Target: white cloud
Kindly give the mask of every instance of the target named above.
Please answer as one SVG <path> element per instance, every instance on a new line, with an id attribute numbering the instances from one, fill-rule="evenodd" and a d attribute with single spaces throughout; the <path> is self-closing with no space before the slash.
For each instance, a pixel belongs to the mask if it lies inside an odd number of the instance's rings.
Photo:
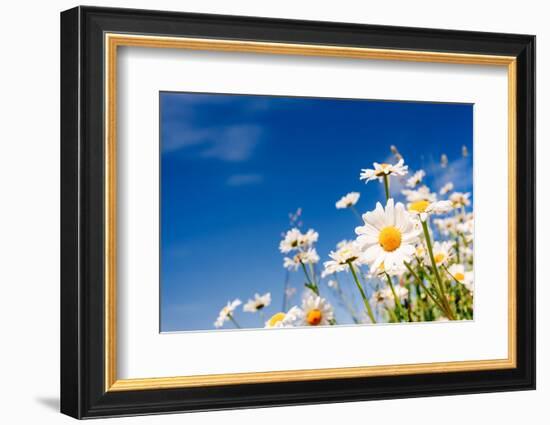
<path id="1" fill-rule="evenodd" d="M 259 184 L 263 181 L 263 176 L 259 174 L 234 174 L 229 177 L 226 182 L 227 185 L 235 187 L 239 186 Z"/>
<path id="2" fill-rule="evenodd" d="M 261 134 L 261 130 L 260 126 L 249 124 L 242 124 L 226 126 L 203 128 L 196 128 L 184 125 L 172 124 L 169 134 L 164 135 L 162 142 L 163 152 L 170 152 L 193 147 L 198 149 L 198 155 L 207 158 L 213 158 L 225 161 L 235 162 L 242 161 L 249 159 L 259 142 Z"/>
<path id="3" fill-rule="evenodd" d="M 220 131 L 219 135 L 209 143 L 209 148 L 203 151 L 201 156 L 211 158 L 215 158 L 226 161 L 243 161 L 249 159 L 254 149 L 258 143 L 261 131 L 259 126 L 251 125 L 235 125 L 226 127 Z"/>

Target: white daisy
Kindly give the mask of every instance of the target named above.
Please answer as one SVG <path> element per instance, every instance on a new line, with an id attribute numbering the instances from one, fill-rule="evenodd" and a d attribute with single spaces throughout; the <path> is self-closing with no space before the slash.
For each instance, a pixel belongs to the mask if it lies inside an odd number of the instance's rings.
<path id="1" fill-rule="evenodd" d="M 342 197 L 341 199 L 337 201 L 335 205 L 337 209 L 342 209 L 349 208 L 355 205 L 358 201 L 360 197 L 360 193 L 356 192 L 350 192 Z"/>
<path id="2" fill-rule="evenodd" d="M 455 208 L 459 208 L 463 206 L 469 206 L 470 204 L 470 193 L 454 192 L 449 197 L 449 199 L 452 203 Z"/>
<path id="3" fill-rule="evenodd" d="M 303 246 L 307 247 L 312 245 L 318 241 L 319 235 L 317 232 L 312 229 L 309 229 L 306 233 L 302 235 L 302 237 L 300 241 L 300 245 Z"/>
<path id="4" fill-rule="evenodd" d="M 382 278 L 385 280 L 385 274 L 388 274 L 390 276 L 400 276 L 407 271 L 407 270 L 404 264 L 395 264 L 390 267 L 383 262 L 375 269 L 371 267 L 370 272 L 367 276 L 369 278 Z"/>
<path id="5" fill-rule="evenodd" d="M 271 295 L 269 292 L 261 296 L 257 293 L 254 295 L 254 299 L 249 299 L 247 303 L 243 307 L 243 312 L 249 312 L 253 313 L 261 310 L 266 307 L 270 305 L 271 301 Z"/>
<path id="6" fill-rule="evenodd" d="M 273 315 L 270 319 L 265 322 L 265 328 L 282 328 L 291 327 L 295 326 L 302 317 L 303 313 L 301 309 L 297 306 L 293 306 L 287 313 L 279 312 Z"/>
<path id="7" fill-rule="evenodd" d="M 291 270 L 296 270 L 303 264 L 313 264 L 318 263 L 320 259 L 314 247 L 309 249 L 305 251 L 301 251 L 297 253 L 292 257 L 284 257 L 283 264 L 284 268 Z"/>
<path id="8" fill-rule="evenodd" d="M 305 297 L 302 303 L 302 309 L 303 313 L 302 320 L 302 325 L 311 326 L 319 326 L 329 325 L 334 318 L 334 314 L 332 306 L 323 298 L 316 295 L 310 295 Z"/>
<path id="9" fill-rule="evenodd" d="M 411 202 L 424 201 L 435 202 L 437 197 L 434 193 L 432 193 L 428 187 L 424 185 L 415 190 L 408 189 L 402 190 L 402 193 L 406 198 L 408 202 L 413 203 Z"/>
<path id="10" fill-rule="evenodd" d="M 282 253 L 287 253 L 300 248 L 306 248 L 310 246 L 318 240 L 318 233 L 313 230 L 314 229 L 310 229 L 303 235 L 298 228 L 294 228 L 286 232 L 283 240 L 280 243 L 279 248 Z"/>
<path id="11" fill-rule="evenodd" d="M 437 241 L 433 243 L 432 249 L 436 266 L 440 266 L 447 263 L 453 254 L 453 245 L 450 241 L 445 241 L 441 242 Z M 424 261 L 428 264 L 432 264 L 428 253 L 426 253 L 424 257 Z"/>
<path id="12" fill-rule="evenodd" d="M 470 213 L 460 219 L 462 220 L 458 222 L 456 226 L 458 232 L 466 234 L 473 234 L 474 230 L 474 224 L 473 213 Z"/>
<path id="13" fill-rule="evenodd" d="M 415 255 L 418 259 L 422 261 L 427 252 L 423 244 L 421 243 L 419 243 L 415 248 Z"/>
<path id="14" fill-rule="evenodd" d="M 442 195 L 446 195 L 448 193 L 453 190 L 454 186 L 452 182 L 448 182 L 441 188 L 439 193 Z"/>
<path id="15" fill-rule="evenodd" d="M 374 292 L 371 298 L 371 303 L 379 308 L 384 307 L 388 309 L 395 309 L 395 299 L 392 292 L 390 288 L 386 286 L 382 289 L 378 290 Z M 394 289 L 398 298 L 402 303 L 408 296 L 408 292 L 407 288 L 397 285 Z"/>
<path id="16" fill-rule="evenodd" d="M 379 179 L 379 181 L 383 181 L 384 177 L 391 175 L 404 176 L 408 171 L 408 166 L 404 165 L 404 160 L 400 159 L 397 164 L 391 165 L 393 164 L 384 163 L 380 164 L 375 162 L 373 163 L 374 169 L 362 169 L 360 175 L 360 180 L 365 180 L 365 184 L 374 179 Z"/>
<path id="17" fill-rule="evenodd" d="M 434 225 L 438 228 L 439 232 L 445 236 L 449 236 L 450 233 L 454 233 L 456 228 L 456 220 L 453 216 L 448 218 L 437 218 L 433 220 Z"/>
<path id="18" fill-rule="evenodd" d="M 302 233 L 297 228 L 293 228 L 287 232 L 283 239 L 280 243 L 279 248 L 282 253 L 287 253 L 298 248 L 300 245 L 300 241 L 302 237 Z"/>
<path id="19" fill-rule="evenodd" d="M 418 215 L 422 221 L 425 221 L 429 215 L 434 214 L 445 214 L 453 210 L 453 206 L 452 202 L 447 200 L 443 201 L 438 201 L 432 202 L 425 200 L 419 200 L 408 204 L 408 210 L 412 213 Z"/>
<path id="20" fill-rule="evenodd" d="M 416 172 L 408 179 L 407 178 L 406 186 L 412 188 L 416 187 L 422 180 L 425 176 L 426 175 L 424 171 L 425 170 L 420 170 Z"/>
<path id="21" fill-rule="evenodd" d="M 331 251 L 329 255 L 331 260 L 324 262 L 324 270 L 322 273 L 323 278 L 336 272 L 349 271 L 349 263 L 358 266 L 364 264 L 361 258 L 361 251 L 355 241 L 342 241 L 337 245 L 338 249 L 335 251 Z"/>
<path id="22" fill-rule="evenodd" d="M 222 327 L 224 323 L 232 318 L 232 314 L 237 307 L 242 303 L 238 298 L 232 301 L 228 301 L 227 305 L 223 307 L 220 311 L 217 319 L 214 323 L 214 327 L 218 328 Z"/>
<path id="23" fill-rule="evenodd" d="M 465 271 L 464 265 L 460 264 L 452 264 L 448 269 L 448 271 L 455 280 L 461 283 L 471 292 L 473 292 L 473 286 L 474 282 L 473 277 L 473 271 Z"/>
<path id="24" fill-rule="evenodd" d="M 402 203 L 398 203 L 394 206 L 394 199 L 388 199 L 385 209 L 378 202 L 375 210 L 362 215 L 365 226 L 360 226 L 355 229 L 358 244 L 362 252 L 362 261 L 367 262 L 375 271 L 383 262 L 386 269 L 391 269 L 402 266 L 404 261 L 409 261 L 411 256 L 415 253 L 414 245 L 420 233 L 414 222 Z"/>

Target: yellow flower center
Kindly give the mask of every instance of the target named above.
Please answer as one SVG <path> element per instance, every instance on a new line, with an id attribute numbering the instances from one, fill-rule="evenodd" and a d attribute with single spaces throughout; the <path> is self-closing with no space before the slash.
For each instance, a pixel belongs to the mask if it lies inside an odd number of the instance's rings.
<path id="1" fill-rule="evenodd" d="M 322 314 L 320 310 L 318 309 L 311 309 L 307 314 L 307 315 L 306 319 L 309 325 L 315 326 L 320 324 L 322 318 Z"/>
<path id="2" fill-rule="evenodd" d="M 274 314 L 269 320 L 268 324 L 272 327 L 276 325 L 278 323 L 282 321 L 285 317 L 286 316 L 285 313 L 281 312 Z"/>
<path id="3" fill-rule="evenodd" d="M 454 276 L 456 280 L 460 281 L 460 282 L 464 281 L 465 277 L 465 275 L 463 273 L 457 272 Z"/>
<path id="4" fill-rule="evenodd" d="M 409 210 L 417 213 L 421 213 L 425 212 L 430 203 L 429 201 L 425 200 L 421 200 L 411 203 L 409 206 Z"/>
<path id="5" fill-rule="evenodd" d="M 435 262 L 439 264 L 440 263 L 444 260 L 445 256 L 443 253 L 436 253 L 434 257 Z"/>
<path id="6" fill-rule="evenodd" d="M 385 174 L 390 174 L 391 170 L 391 164 L 383 163 L 381 164 L 380 165 L 380 170 L 375 174 L 378 176 L 382 176 Z"/>
<path id="7" fill-rule="evenodd" d="M 392 252 L 393 251 L 400 247 L 401 243 L 401 233 L 395 226 L 389 226 L 382 229 L 379 234 L 379 243 L 384 250 L 388 252 Z"/>

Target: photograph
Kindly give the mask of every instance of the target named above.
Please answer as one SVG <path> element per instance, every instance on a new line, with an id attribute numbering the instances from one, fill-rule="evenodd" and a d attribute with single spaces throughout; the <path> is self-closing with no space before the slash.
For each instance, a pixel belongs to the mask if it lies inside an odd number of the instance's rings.
<path id="1" fill-rule="evenodd" d="M 161 91 L 159 95 L 160 167 L 160 332 L 171 332 L 370 325 L 474 320 L 474 249 L 473 104 L 386 100 Z"/>
<path id="2" fill-rule="evenodd" d="M 525 396 L 538 405 L 545 395 L 535 391 L 537 378 L 536 256 L 536 34 L 546 29 L 540 12 L 530 27 L 517 18 L 522 9 L 499 10 L 500 20 L 489 19 L 494 8 L 474 14 L 467 8 L 433 18 L 393 6 L 385 16 L 335 5 L 329 15 L 294 2 L 291 9 L 256 17 L 257 8 L 165 10 L 77 6 L 62 11 L 50 34 L 54 48 L 34 49 L 16 69 L 25 69 L 60 54 L 60 67 L 50 67 L 57 84 L 26 77 L 30 90 L 38 80 L 47 103 L 56 97 L 48 92 L 60 85 L 59 108 L 60 119 L 38 113 L 38 125 L 28 126 L 28 115 L 6 140 L 21 140 L 21 129 L 42 130 L 51 124 L 60 135 L 60 149 L 50 149 L 61 169 L 45 156 L 45 137 L 36 137 L 37 155 L 15 154 L 5 158 L 23 158 L 28 190 L 16 190 L 24 202 L 14 210 L 25 218 L 21 226 L 11 225 L 26 254 L 25 228 L 37 226 L 52 230 L 35 206 L 43 206 L 42 178 L 31 172 L 46 164 L 60 185 L 55 201 L 61 262 L 44 256 L 44 264 L 59 271 L 60 291 L 48 291 L 40 282 L 34 300 L 60 313 L 49 322 L 56 335 L 40 330 L 14 353 L 32 352 L 46 340 L 59 342 L 50 357 L 57 367 L 32 372 L 41 384 L 54 381 L 60 413 L 79 419 L 150 415 L 242 409 L 293 406 L 292 412 L 331 403 L 353 410 L 352 402 L 372 401 L 367 416 L 373 422 L 387 421 L 387 400 L 414 399 L 406 419 L 413 425 L 432 417 L 454 419 L 447 413 L 458 410 L 443 397 L 476 394 L 462 399 L 507 408 L 503 418 L 523 417 Z M 18 289 L 22 271 L 30 268 L 19 263 L 6 287 Z M 501 403 L 513 390 L 524 392 L 518 403 Z M 17 302 L 9 302 L 10 316 L 26 318 Z M 38 253 L 50 253 L 53 235 Z M 13 84 L 15 99 L 21 99 L 21 84 Z M 23 400 L 13 412 L 29 412 Z M 30 330 L 47 322 L 29 320 Z M 20 341 L 21 325 L 11 327 Z M 27 301 L 14 293 L 5 299 Z M 27 380 L 15 377 L 14 389 Z M 175 414 L 157 420 L 178 421 Z M 6 143 L 17 149 L 29 143 Z"/>

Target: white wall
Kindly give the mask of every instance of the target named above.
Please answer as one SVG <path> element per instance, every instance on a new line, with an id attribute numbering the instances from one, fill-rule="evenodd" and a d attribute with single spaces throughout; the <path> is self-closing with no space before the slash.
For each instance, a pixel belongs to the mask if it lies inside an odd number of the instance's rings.
<path id="1" fill-rule="evenodd" d="M 69 423 L 70 419 L 57 413 L 58 395 L 59 225 L 59 12 L 77 4 L 70 1 L 53 0 L 46 2 L 12 1 L 3 3 L 0 26 L 2 44 L 0 68 L 0 185 L 2 198 L 0 212 L 0 323 L 3 338 L 0 343 L 0 421 L 7 424 L 30 423 Z M 216 422 L 247 424 L 300 422 L 320 424 L 341 422 L 345 416 L 354 422 L 391 424 L 403 419 L 409 425 L 440 422 L 447 425 L 462 424 L 466 421 L 510 424 L 548 416 L 545 408 L 550 396 L 550 369 L 548 363 L 550 346 L 549 317 L 544 304 L 550 293 L 543 262 L 550 254 L 544 238 L 550 236 L 546 211 L 550 207 L 544 182 L 550 179 L 549 167 L 541 162 L 550 155 L 548 116 L 550 112 L 548 95 L 550 68 L 550 30 L 544 1 L 463 1 L 455 2 L 402 0 L 382 2 L 343 0 L 336 2 L 281 0 L 267 2 L 255 0 L 213 0 L 99 1 L 95 5 L 145 8 L 350 22 L 536 34 L 538 47 L 538 163 L 538 256 L 539 260 L 538 293 L 538 390 L 534 392 L 508 393 L 252 410 L 134 418 L 113 420 L 108 423 L 169 423 L 206 424 Z"/>

